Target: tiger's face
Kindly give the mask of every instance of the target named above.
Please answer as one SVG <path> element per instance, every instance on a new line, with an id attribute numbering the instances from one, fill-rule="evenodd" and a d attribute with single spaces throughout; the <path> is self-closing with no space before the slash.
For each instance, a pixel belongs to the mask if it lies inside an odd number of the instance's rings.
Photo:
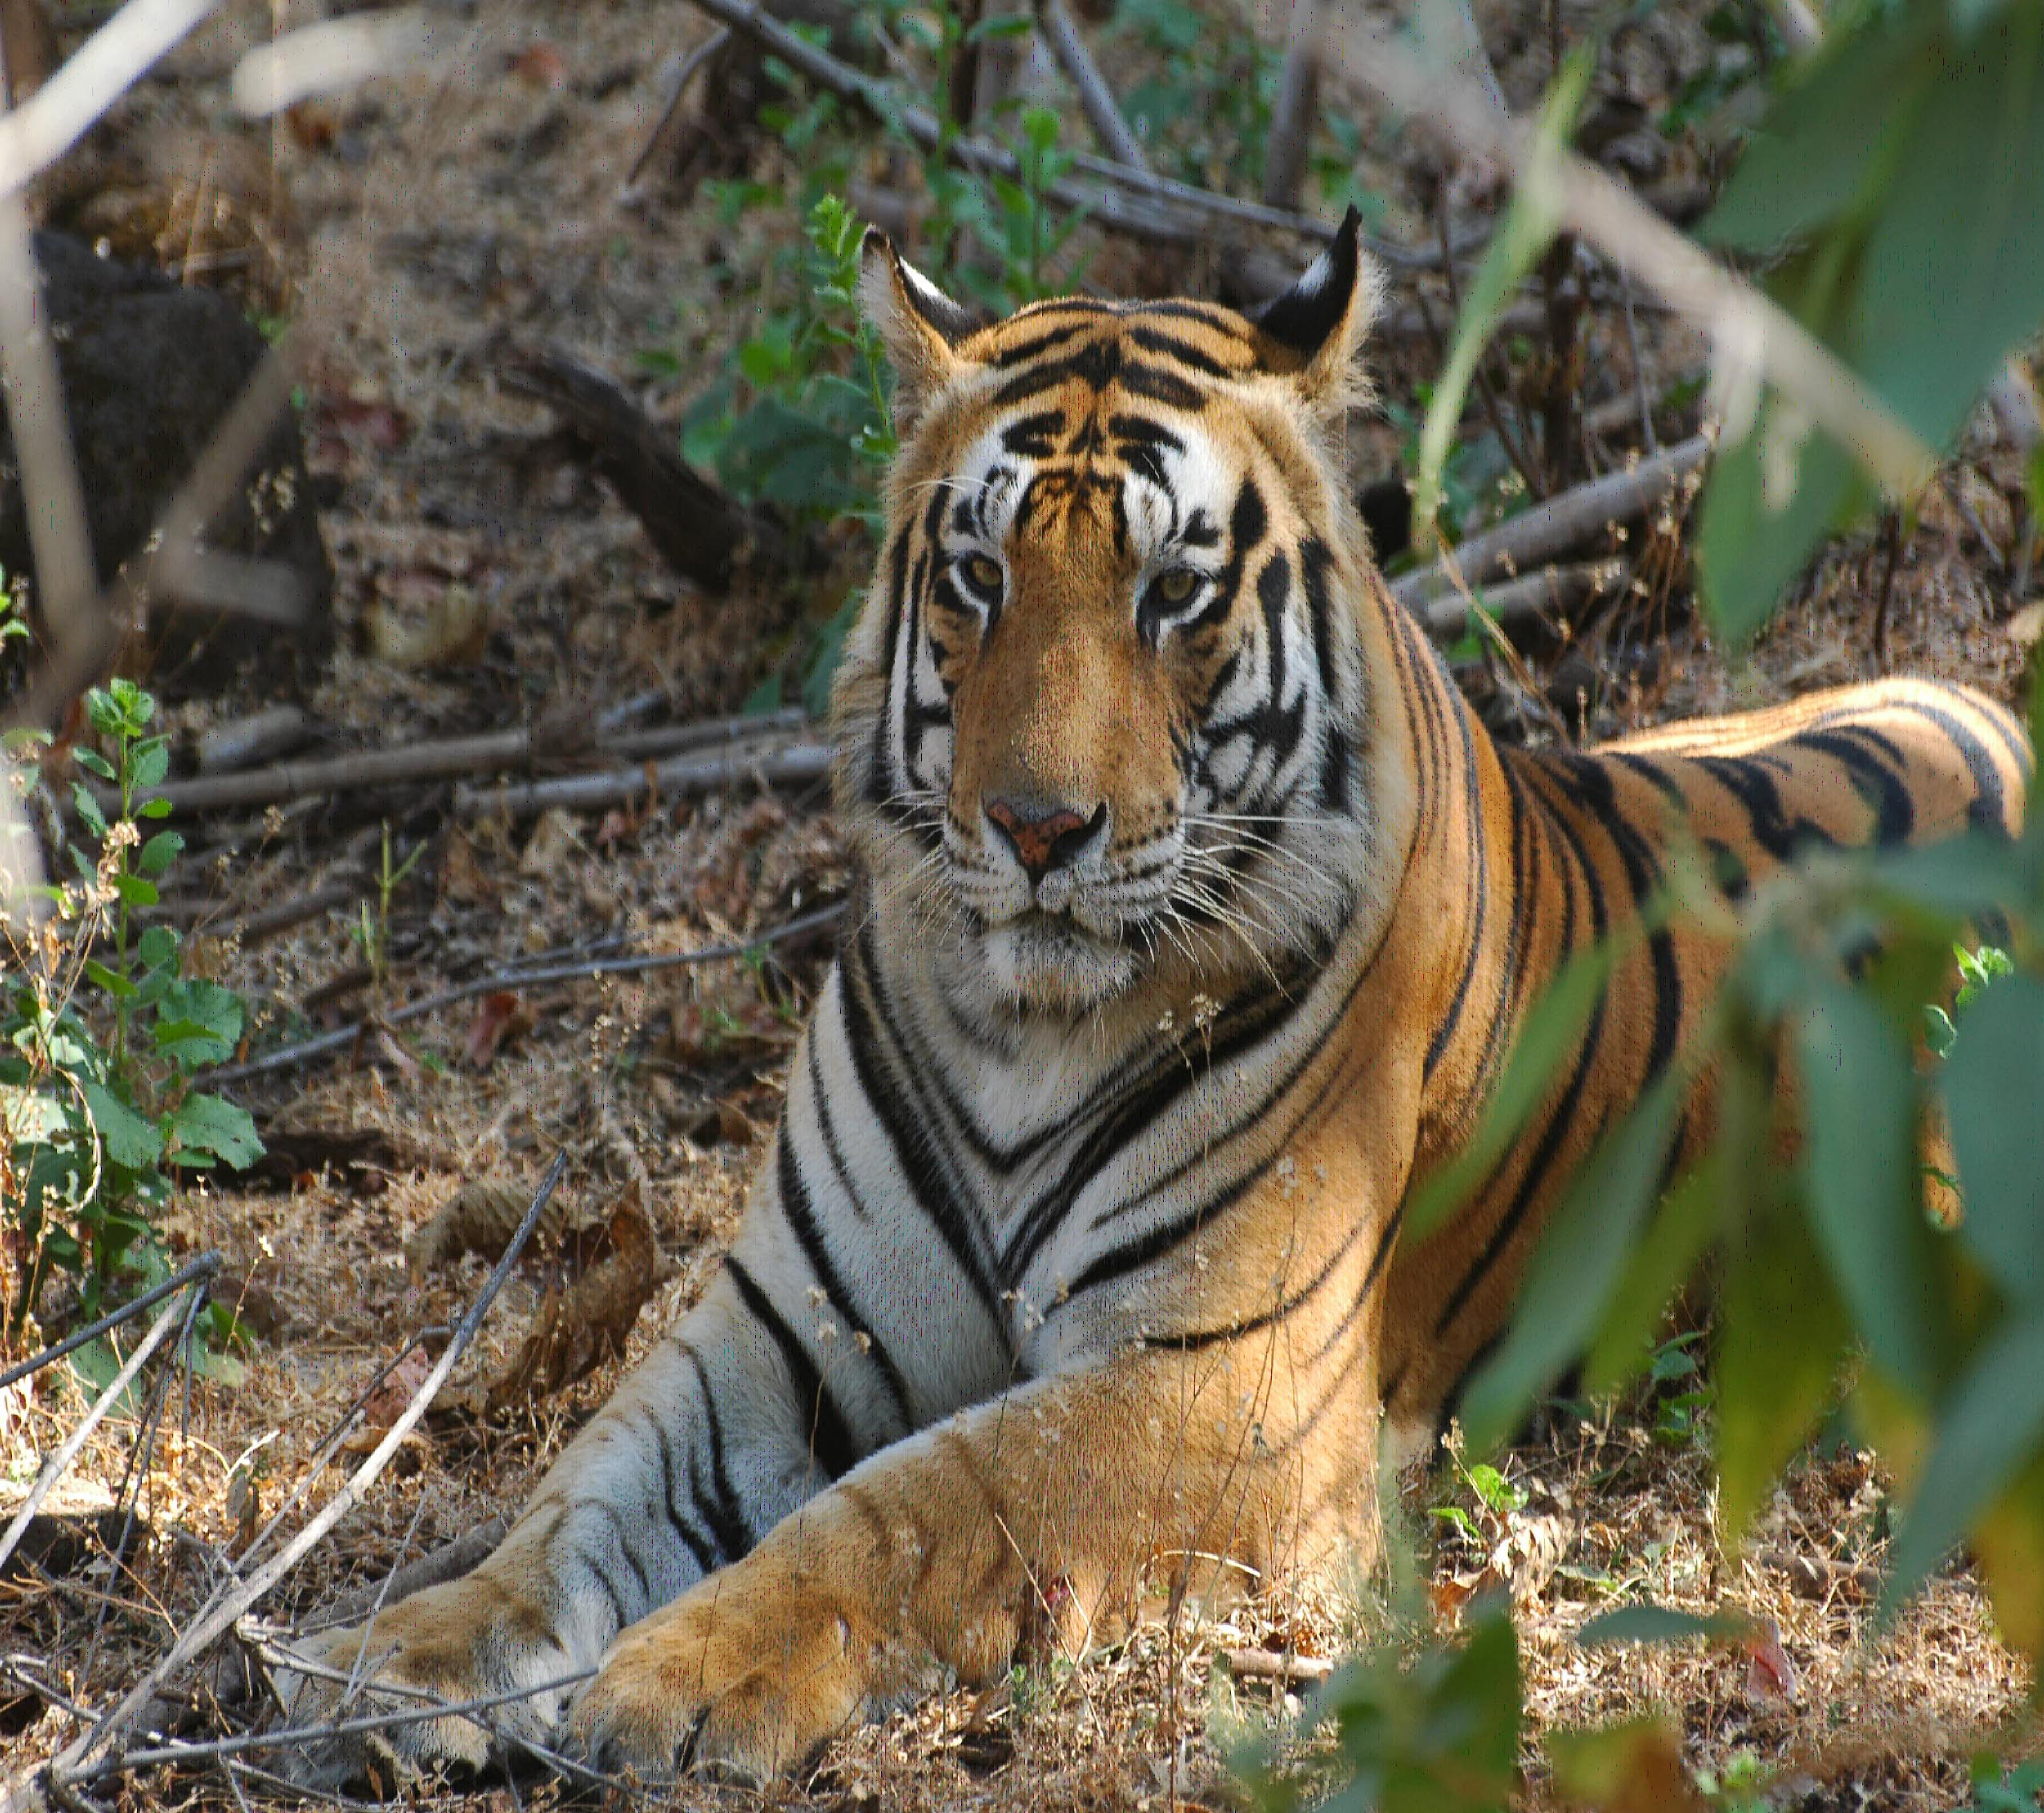
<path id="1" fill-rule="evenodd" d="M 1212 304 L 1048 302 L 980 331 L 881 241 L 868 243 L 866 297 L 901 371 L 906 433 L 890 483 L 888 537 L 838 685 L 840 803 L 861 838 L 879 908 L 906 911 L 952 995 L 969 1008 L 1075 1016 L 1162 979 L 1225 985 L 1238 971 L 1286 970 L 1312 959 L 1354 912 L 1370 861 L 1367 696 L 1355 611 L 1366 558 L 1326 432 L 1352 397 L 1353 353 L 1370 295 L 1351 223 L 1330 254 L 1257 323 Z"/>

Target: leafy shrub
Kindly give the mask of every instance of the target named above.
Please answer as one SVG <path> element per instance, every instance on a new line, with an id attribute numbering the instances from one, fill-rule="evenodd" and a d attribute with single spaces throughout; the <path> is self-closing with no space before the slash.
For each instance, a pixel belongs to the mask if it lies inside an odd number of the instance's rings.
<path id="1" fill-rule="evenodd" d="M 196 1073 L 232 1055 L 246 1025 L 243 1003 L 227 987 L 186 973 L 179 938 L 170 927 L 137 923 L 159 900 L 158 884 L 182 850 L 183 838 L 167 829 L 144 837 L 141 826 L 167 815 L 167 803 L 147 797 L 167 773 L 167 739 L 151 730 L 155 701 L 133 682 L 118 679 L 87 697 L 87 719 L 112 755 L 79 746 L 72 759 L 107 790 L 74 783 L 71 804 L 96 847 L 69 847 L 70 878 L 40 887 L 40 923 L 30 901 L 0 902 L 7 943 L 0 959 L 0 1212 L 18 1268 L 4 1325 L 11 1340 L 38 1309 L 52 1272 L 71 1275 L 76 1314 L 87 1320 L 114 1305 L 130 1284 L 156 1283 L 169 1269 L 158 1223 L 181 1173 L 251 1164 L 263 1148 L 246 1110 L 195 1086 Z M 30 781 L 37 737 L 17 737 L 10 779 Z M 231 1315 L 215 1307 L 213 1332 L 230 1333 Z"/>

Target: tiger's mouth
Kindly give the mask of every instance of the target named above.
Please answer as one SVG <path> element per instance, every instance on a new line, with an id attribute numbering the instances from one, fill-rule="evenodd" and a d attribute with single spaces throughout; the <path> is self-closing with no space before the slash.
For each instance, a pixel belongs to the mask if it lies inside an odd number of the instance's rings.
<path id="1" fill-rule="evenodd" d="M 985 979 L 996 994 L 1018 1008 L 1075 1015 L 1096 1008 L 1136 984 L 1145 971 L 1137 953 L 1086 927 L 1069 911 L 1033 906 L 1000 923 L 984 927 L 978 939 Z"/>

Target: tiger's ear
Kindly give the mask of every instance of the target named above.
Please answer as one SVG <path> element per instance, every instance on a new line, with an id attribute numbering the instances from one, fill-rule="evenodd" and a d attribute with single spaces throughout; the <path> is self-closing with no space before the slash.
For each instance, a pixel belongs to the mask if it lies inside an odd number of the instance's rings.
<path id="1" fill-rule="evenodd" d="M 899 427 L 905 432 L 928 400 L 963 364 L 954 351 L 956 344 L 972 331 L 974 324 L 967 312 L 899 255 L 887 234 L 869 228 L 861 247 L 860 299 L 866 319 L 879 334 L 896 374 L 895 408 Z"/>
<path id="2" fill-rule="evenodd" d="M 1367 387 L 1358 362 L 1361 348 L 1378 310 L 1382 286 L 1378 267 L 1362 250 L 1360 211 L 1351 205 L 1330 245 L 1287 291 L 1249 314 L 1267 341 L 1266 361 L 1273 370 L 1292 376 L 1309 405 L 1329 417 L 1338 415 L 1366 396 Z"/>

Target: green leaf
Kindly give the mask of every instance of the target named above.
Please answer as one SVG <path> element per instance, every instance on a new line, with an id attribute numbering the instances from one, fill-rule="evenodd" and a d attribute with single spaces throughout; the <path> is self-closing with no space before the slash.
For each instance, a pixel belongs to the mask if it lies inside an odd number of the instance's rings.
<path id="1" fill-rule="evenodd" d="M 74 746 L 72 753 L 74 761 L 89 773 L 111 782 L 115 779 L 115 771 L 105 758 L 95 750 L 82 746 Z"/>
<path id="2" fill-rule="evenodd" d="M 1829 435 L 1810 428 L 1785 403 L 1772 395 L 1763 401 L 1751 432 L 1741 440 L 1720 448 L 1700 505 L 1696 553 L 1705 604 L 1720 630 L 1735 644 L 1747 641 L 1770 617 L 1782 593 L 1804 569 L 1826 536 L 1868 495 L 1845 452 Z"/>
<path id="3" fill-rule="evenodd" d="M 112 885 L 118 897 L 130 907 L 144 908 L 159 904 L 159 893 L 153 882 L 139 873 L 115 874 L 112 879 Z"/>
<path id="4" fill-rule="evenodd" d="M 1614 1610 L 1587 1621 L 1576 1633 L 1576 1643 L 1585 1647 L 1621 1642 L 1671 1642 L 1702 1638 L 1714 1640 L 1736 1639 L 1748 1629 L 1748 1620 L 1731 1613 L 1702 1616 L 1652 1603 L 1643 1603 Z"/>
<path id="5" fill-rule="evenodd" d="M 139 963 L 145 969 L 154 970 L 168 967 L 175 962 L 179 947 L 178 935 L 168 927 L 152 926 L 143 930 L 138 943 L 137 955 Z"/>
<path id="6" fill-rule="evenodd" d="M 81 821 L 96 838 L 104 839 L 108 829 L 107 822 L 97 799 L 82 783 L 74 783 L 72 790 L 74 806 Z"/>
<path id="7" fill-rule="evenodd" d="M 103 1084 L 87 1081 L 81 1086 L 95 1127 L 110 1160 L 129 1170 L 142 1171 L 155 1164 L 163 1151 L 163 1135 L 157 1124 L 136 1112 Z"/>
<path id="8" fill-rule="evenodd" d="M 1720 1535 L 1727 1550 L 1735 1547 L 1770 1493 L 1780 1469 L 1818 1422 L 1849 1351 L 1849 1330 L 1809 1228 L 1801 1216 L 1780 1212 L 1752 1216 L 1743 1247 L 1731 1260 L 1718 1307 L 1716 1335 L 1716 1437 Z"/>
<path id="9" fill-rule="evenodd" d="M 131 785 L 136 791 L 147 791 L 159 786 L 167 774 L 169 759 L 167 739 L 158 737 L 138 744 L 131 752 Z"/>
<path id="10" fill-rule="evenodd" d="M 1635 1242 L 1607 1312 L 1584 1358 L 1583 1388 L 1592 1397 L 1610 1394 L 1634 1376 L 1648 1358 L 1655 1337 L 1676 1290 L 1688 1278 L 1715 1231 L 1720 1180 L 1715 1158 L 1707 1157 L 1667 1195 L 1644 1235 Z"/>
<path id="11" fill-rule="evenodd" d="M 2044 1308 L 2033 1304 L 2006 1321 L 1977 1353 L 1938 1409 L 1935 1441 L 1897 1534 L 1882 1606 L 1892 1613 L 1992 1502 L 2044 1440 Z"/>
<path id="12" fill-rule="evenodd" d="M 172 1119 L 172 1132 L 181 1149 L 211 1153 L 232 1168 L 243 1168 L 261 1156 L 264 1149 L 251 1117 L 246 1109 L 217 1096 L 195 1092 L 181 1103 Z"/>
<path id="13" fill-rule="evenodd" d="M 152 835 L 143 845 L 135 858 L 137 868 L 143 873 L 154 876 L 162 874 L 183 848 L 185 841 L 179 832 L 167 830 Z"/>
<path id="14" fill-rule="evenodd" d="M 2044 1302 L 2044 1119 L 2037 1113 L 2038 1079 L 2044 1075 L 2044 983 L 2027 975 L 2009 977 L 1981 991 L 1967 1010 L 1953 1050 L 1939 1075 L 1962 1186 L 1965 1211 L 1957 1234 L 2007 1294 L 2019 1301 Z"/>
<path id="15" fill-rule="evenodd" d="M 2027 340 L 2044 321 L 2044 8 L 2010 4 L 1963 52 L 1941 48 L 1917 117 L 1885 186 L 1867 234 L 1844 335 L 1854 364 L 1900 417 L 1934 446 L 1948 443 L 2009 352 Z M 1892 99 L 1881 100 L 1883 124 L 1894 113 Z"/>
<path id="16" fill-rule="evenodd" d="M 1486 1451 L 1508 1438 L 1534 1403 L 1587 1344 L 1620 1279 L 1638 1228 L 1664 1188 L 1688 1075 L 1678 1067 L 1664 1073 L 1618 1128 L 1595 1150 L 1542 1236 L 1529 1266 L 1513 1319 L 1499 1348 L 1477 1370 L 1464 1395 L 1462 1415 L 1471 1447 Z"/>
<path id="17" fill-rule="evenodd" d="M 1825 988 L 1796 1030 L 1805 1125 L 1802 1172 L 1813 1226 L 1833 1279 L 1870 1353 L 1909 1389 L 1928 1396 L 1939 1381 L 1944 1357 L 1938 1337 L 1949 1313 L 1938 1298 L 1941 1276 L 1917 1183 L 1917 1087 L 1914 1069 L 1898 1035 L 1869 995 L 1834 983 Z"/>
<path id="18" fill-rule="evenodd" d="M 169 816 L 173 810 L 171 801 L 162 797 L 157 797 L 140 802 L 135 808 L 136 815 L 139 818 L 156 820 Z"/>
<path id="19" fill-rule="evenodd" d="M 1408 1247 L 1425 1238 L 1465 1200 L 1505 1156 L 1540 1103 L 1553 1091 L 1566 1059 L 1579 1046 L 1592 1014 L 1599 1003 L 1624 942 L 1615 937 L 1600 940 L 1570 956 L 1523 1019 L 1491 1098 L 1474 1134 L 1457 1157 L 1411 1192 L 1404 1208 L 1402 1238 Z"/>
<path id="20" fill-rule="evenodd" d="M 115 999 L 131 999 L 136 992 L 135 985 L 131 979 L 114 971 L 98 959 L 87 959 L 82 967 L 87 978 Z"/>

